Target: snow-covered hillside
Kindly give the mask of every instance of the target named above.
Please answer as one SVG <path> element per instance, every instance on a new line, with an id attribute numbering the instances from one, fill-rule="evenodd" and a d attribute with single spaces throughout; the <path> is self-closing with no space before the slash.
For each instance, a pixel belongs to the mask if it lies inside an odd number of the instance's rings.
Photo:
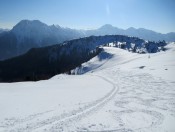
<path id="1" fill-rule="evenodd" d="M 49 80 L 34 82 L 6 83 L 0 83 L 0 131 L 22 131 L 62 131 L 66 132 L 73 131 L 107 131 L 130 132 L 175 132 L 175 75 L 172 73 L 175 73 L 175 44 L 172 43 L 166 46 L 168 50 L 153 54 L 140 54 L 128 52 L 128 51 L 112 47 L 105 47 L 103 52 L 89 61 L 85 63 L 80 67 L 72 71 L 72 73 L 81 73 L 81 75 L 59 75 L 55 76 Z"/>
<path id="2" fill-rule="evenodd" d="M 162 51 L 155 54 L 140 54 L 128 52 L 128 51 L 117 48 L 105 47 L 103 52 L 89 61 L 89 62 L 82 64 L 82 67 L 79 68 L 79 67 L 74 70 L 72 70 L 73 74 L 82 74 L 87 72 L 100 71 L 107 68 L 108 69 L 115 67 L 115 68 L 127 71 L 130 71 L 148 73 L 158 77 L 160 77 L 167 80 L 175 80 L 173 77 L 174 77 L 175 67 L 174 54 L 175 56 L 175 43 L 170 43 L 165 47 L 168 51 Z"/>

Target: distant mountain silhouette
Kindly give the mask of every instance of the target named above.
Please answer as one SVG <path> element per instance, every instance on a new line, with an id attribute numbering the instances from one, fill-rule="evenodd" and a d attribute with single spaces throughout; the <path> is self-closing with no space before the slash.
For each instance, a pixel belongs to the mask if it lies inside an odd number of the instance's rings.
<path id="1" fill-rule="evenodd" d="M 49 26 L 43 23 L 38 20 L 23 20 L 14 26 L 12 30 L 0 33 L 0 60 L 2 60 L 17 56 L 27 52 L 29 49 L 34 48 L 47 46 L 64 42 L 65 41 L 74 39 L 79 38 L 86 37 L 94 35 L 96 36 L 105 35 L 125 35 L 138 37 L 146 40 L 157 41 L 161 40 L 170 41 L 175 41 L 175 33 L 162 34 L 149 30 L 141 28 L 137 29 L 133 28 L 129 28 L 125 30 L 115 27 L 109 24 L 107 24 L 97 29 L 93 30 L 79 30 L 67 28 L 64 28 L 57 25 L 53 25 Z"/>
<path id="2" fill-rule="evenodd" d="M 10 30 L 6 29 L 0 28 L 0 33 L 5 32 Z"/>
<path id="3" fill-rule="evenodd" d="M 151 30 L 146 29 L 142 28 L 136 29 L 132 27 L 131 27 L 127 29 L 126 30 L 115 27 L 109 24 L 107 24 L 95 30 L 87 30 L 86 32 L 87 36 L 92 35 L 117 35 L 115 34 L 120 35 L 125 35 L 137 37 L 147 40 L 152 41 L 157 41 L 161 40 L 160 41 L 164 40 L 170 42 L 175 41 L 175 34 L 174 32 L 165 34 L 158 33 Z"/>
<path id="4" fill-rule="evenodd" d="M 58 26 L 52 25 L 53 26 L 49 26 L 37 20 L 29 21 L 31 20 L 23 20 L 21 21 L 13 27 L 13 29 L 7 32 L 4 32 L 0 34 L 0 60 L 7 59 L 16 56 L 20 55 L 26 52 L 30 49 L 33 48 L 42 47 L 55 44 L 60 43 L 64 41 L 73 39 L 77 38 L 82 37 L 82 33 L 78 30 L 71 29 L 67 28 L 62 28 Z"/>

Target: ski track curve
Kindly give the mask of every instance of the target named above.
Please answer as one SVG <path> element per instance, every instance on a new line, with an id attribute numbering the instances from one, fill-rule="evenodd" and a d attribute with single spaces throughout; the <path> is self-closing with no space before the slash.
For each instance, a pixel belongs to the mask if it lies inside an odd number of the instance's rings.
<path id="1" fill-rule="evenodd" d="M 154 128 L 157 132 L 156 128 L 161 128 L 164 121 L 165 119 L 166 121 L 166 116 L 169 115 L 173 116 L 175 114 L 173 114 L 175 110 L 175 101 L 174 103 L 175 98 L 174 93 L 175 95 L 175 90 L 172 85 L 166 81 L 161 79 L 162 78 L 154 78 L 151 74 L 145 73 L 137 73 L 125 71 L 121 71 L 121 70 L 116 71 L 116 68 L 105 72 L 104 74 L 108 77 L 110 76 L 114 82 L 117 82 L 120 87 L 120 90 L 117 95 L 119 96 L 113 100 L 115 100 L 114 104 L 116 108 L 117 109 L 111 110 L 111 113 L 116 121 L 118 121 L 121 129 L 123 128 L 133 131 L 154 131 Z M 132 124 L 131 121 L 133 121 L 138 120 L 136 121 L 140 122 L 142 117 L 144 119 L 142 126 L 139 126 L 135 123 Z M 131 124 L 129 124 L 128 120 L 130 121 Z M 134 126 L 135 128 L 132 127 Z"/>
<path id="2" fill-rule="evenodd" d="M 114 97 L 119 90 L 119 87 L 114 83 L 108 79 L 104 77 L 99 75 L 91 74 L 91 76 L 96 76 L 109 83 L 113 86 L 112 90 L 109 92 L 103 97 L 87 105 L 80 109 L 74 110 L 68 113 L 64 113 L 60 115 L 51 117 L 47 119 L 32 123 L 27 123 L 27 122 L 36 118 L 39 118 L 46 113 L 50 112 L 52 111 L 49 111 L 42 113 L 36 115 L 38 116 L 32 115 L 26 118 L 13 121 L 14 122 L 10 124 L 6 124 L 4 131 L 7 132 L 17 132 L 41 131 L 63 131 L 63 126 L 65 126 L 73 121 L 79 120 L 88 115 L 94 112 L 105 105 L 106 104 Z M 24 124 L 26 125 L 21 125 Z"/>

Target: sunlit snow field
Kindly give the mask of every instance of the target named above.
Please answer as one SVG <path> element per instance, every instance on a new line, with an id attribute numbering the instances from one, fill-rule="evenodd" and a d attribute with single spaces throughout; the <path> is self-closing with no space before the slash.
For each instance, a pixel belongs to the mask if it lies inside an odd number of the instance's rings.
<path id="1" fill-rule="evenodd" d="M 175 44 L 171 43 L 167 47 L 168 50 L 153 54 L 140 54 L 128 52 L 128 51 L 112 47 L 105 47 L 103 52 L 98 56 L 83 64 L 81 68 L 78 68 L 72 71 L 79 75 L 57 75 L 50 79 L 36 82 L 1 83 L 0 84 L 0 131 L 15 131 L 17 132 L 30 131 L 98 131 L 141 132 L 175 132 L 175 48 Z"/>

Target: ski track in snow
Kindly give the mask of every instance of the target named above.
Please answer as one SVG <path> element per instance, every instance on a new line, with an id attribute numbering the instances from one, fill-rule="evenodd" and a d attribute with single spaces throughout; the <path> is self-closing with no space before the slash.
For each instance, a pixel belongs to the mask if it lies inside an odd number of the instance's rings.
<path id="1" fill-rule="evenodd" d="M 84 109 L 76 114 L 75 115 L 71 115 L 67 117 L 60 120 L 56 121 L 51 124 L 49 123 L 49 127 L 44 125 L 43 128 L 36 129 L 36 131 L 44 131 L 42 130 L 49 131 L 77 131 L 83 132 L 81 131 L 100 132 L 124 132 L 147 131 L 152 131 L 152 132 L 161 130 L 161 126 L 166 118 L 167 114 L 175 117 L 175 91 L 169 83 L 163 80 L 155 78 L 149 74 L 137 73 L 121 71 L 122 70 L 116 70 L 116 68 L 110 69 L 98 72 L 94 75 L 100 77 L 109 82 L 114 86 L 112 87 L 117 87 L 117 88 L 107 95 L 102 99 L 86 109 Z M 100 112 L 105 106 L 108 111 L 113 117 L 116 122 L 119 122 L 119 126 L 113 127 L 106 125 L 102 123 L 100 127 L 96 128 L 96 124 L 87 124 L 89 123 L 82 124 L 81 120 L 86 118 L 92 122 L 91 116 L 96 116 L 93 114 Z M 114 104 L 114 108 L 108 107 L 109 102 Z M 104 79 L 103 75 L 106 75 Z M 117 82 L 117 86 L 114 82 Z M 138 125 L 135 125 L 136 121 Z"/>
<path id="2" fill-rule="evenodd" d="M 93 75 L 91 76 L 96 76 L 111 84 L 113 88 L 112 90 L 103 97 L 87 105 L 80 109 L 76 110 L 74 110 L 68 113 L 64 113 L 60 115 L 51 117 L 45 120 L 42 120 L 42 116 L 48 113 L 52 112 L 52 110 L 41 113 L 35 114 L 36 115 L 31 115 L 23 119 L 9 119 L 10 123 L 3 123 L 5 124 L 0 126 L 6 128 L 5 132 L 6 131 L 12 131 L 16 132 L 31 131 L 43 131 L 43 130 L 39 130 L 44 128 L 44 132 L 45 131 L 63 131 L 63 126 L 65 127 L 67 124 L 73 122 L 71 121 L 79 120 L 84 117 L 92 113 L 103 106 L 113 98 L 118 91 L 119 90 L 117 85 L 111 81 L 102 76 L 97 75 Z M 30 123 L 33 120 L 37 120 L 36 122 Z M 48 126 L 49 128 L 51 124 L 52 127 L 50 128 L 48 130 Z M 46 126 L 47 129 L 45 129 Z M 41 117 L 41 121 L 40 119 Z"/>
<path id="3" fill-rule="evenodd" d="M 43 113 L 39 113 L 28 117 L 27 118 L 14 121 L 13 123 L 6 126 L 6 131 L 15 131 L 13 132 L 22 131 L 54 131 L 52 132 L 61 131 L 77 131 L 106 132 L 122 132 L 145 131 L 153 131 L 157 128 L 162 124 L 164 120 L 166 115 L 164 112 L 167 111 L 175 118 L 175 90 L 166 82 L 160 79 L 156 79 L 151 76 L 152 75 L 140 73 L 125 72 L 113 69 L 104 70 L 96 74 L 92 74 L 92 76 L 97 76 L 108 82 L 112 84 L 113 88 L 107 95 L 100 99 L 94 102 L 89 104 L 81 109 L 75 110 L 71 112 L 56 116 L 50 117 L 43 121 L 41 117 L 45 114 L 52 112 L 53 111 L 47 111 Z M 79 123 L 83 118 L 87 118 L 97 112 L 103 107 L 107 107 L 109 101 L 114 104 L 114 110 L 109 107 L 109 112 L 118 123 L 119 121 L 119 125 L 113 128 L 109 128 L 102 124 L 100 130 L 96 130 L 95 125 L 91 124 L 91 128 L 87 127 L 87 124 L 81 125 Z M 143 122 L 136 127 L 132 121 L 138 122 L 140 121 Z M 35 119 L 39 120 L 31 123 L 30 122 Z M 117 82 L 117 86 L 115 83 L 112 82 Z M 104 77 L 101 75 L 107 75 Z"/>
<path id="4" fill-rule="evenodd" d="M 119 122 L 119 126 L 113 129 L 113 131 L 152 131 L 154 132 L 158 128 L 162 125 L 167 114 L 172 116 L 175 117 L 175 89 L 170 84 L 163 80 L 153 78 L 151 75 L 147 74 L 140 73 L 124 72 L 119 70 L 115 70 L 116 68 L 102 72 L 101 71 L 98 73 L 104 74 L 108 77 L 115 82 L 120 86 L 122 86 L 117 94 L 116 98 L 112 100 L 115 106 L 115 107 L 112 111 L 109 106 L 109 109 L 110 113 L 111 113 L 116 121 L 117 122 Z M 139 123 L 139 121 L 143 123 L 137 126 L 137 125 L 133 124 L 137 122 Z M 87 130 L 91 131 L 91 129 L 87 127 Z M 111 131 L 110 129 L 106 129 L 106 131 Z M 104 131 L 104 128 L 100 129 Z M 166 130 L 161 130 L 164 131 Z"/>

